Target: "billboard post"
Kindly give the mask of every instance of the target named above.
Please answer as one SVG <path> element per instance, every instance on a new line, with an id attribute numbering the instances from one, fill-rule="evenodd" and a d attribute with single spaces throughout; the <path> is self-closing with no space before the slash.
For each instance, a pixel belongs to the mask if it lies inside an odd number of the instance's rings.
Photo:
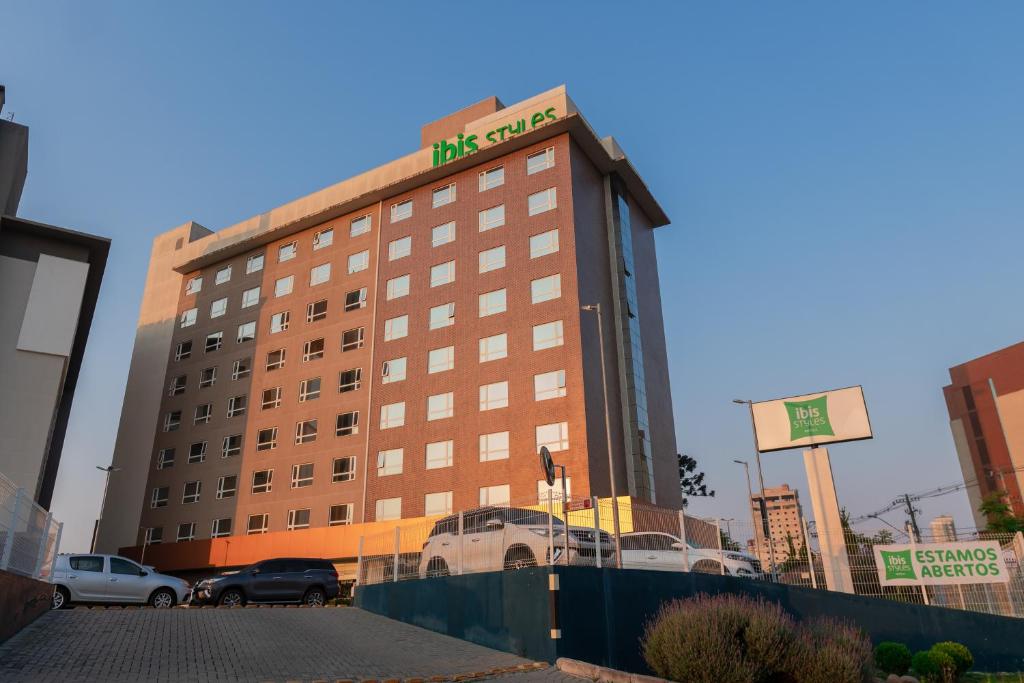
<path id="1" fill-rule="evenodd" d="M 809 493 L 815 518 L 826 584 L 828 589 L 852 594 L 854 589 L 839 507 L 827 447 L 814 447 L 803 452 L 808 482 Z"/>

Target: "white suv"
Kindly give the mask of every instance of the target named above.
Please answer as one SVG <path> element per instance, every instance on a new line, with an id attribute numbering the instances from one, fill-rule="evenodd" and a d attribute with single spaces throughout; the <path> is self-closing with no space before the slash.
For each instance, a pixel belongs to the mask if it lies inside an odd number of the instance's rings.
<path id="1" fill-rule="evenodd" d="M 679 538 L 670 534 L 658 532 L 636 532 L 621 534 L 622 568 L 674 571 L 684 571 L 686 560 L 691 571 L 716 574 L 722 573 L 723 558 L 726 575 L 750 578 L 761 578 L 761 572 L 758 560 L 749 554 L 726 550 L 720 554 L 718 549 L 698 548 L 688 543 L 687 548 L 687 558 L 683 556 L 683 544 Z"/>
<path id="2" fill-rule="evenodd" d="M 463 518 L 462 555 L 462 572 L 467 573 L 521 568 L 549 564 L 549 514 L 529 509 L 488 507 L 465 512 Z M 423 548 L 419 568 L 420 578 L 443 576 L 459 572 L 459 550 L 458 514 L 437 520 Z M 554 564 L 566 563 L 565 552 L 568 545 L 568 563 L 576 565 L 594 565 L 596 548 L 593 528 L 568 526 L 568 544 L 566 542 L 566 526 L 562 520 L 552 518 Z M 600 531 L 600 549 L 603 566 L 609 566 L 614 556 L 614 543 L 606 532 Z"/>
<path id="3" fill-rule="evenodd" d="M 151 567 L 140 565 L 131 560 L 119 556 L 99 554 L 62 554 L 57 557 L 51 582 L 55 585 L 51 608 L 59 609 L 69 606 L 73 602 L 118 603 L 148 604 L 154 607 L 168 608 L 186 601 L 190 588 L 189 583 L 182 579 L 158 573 Z"/>

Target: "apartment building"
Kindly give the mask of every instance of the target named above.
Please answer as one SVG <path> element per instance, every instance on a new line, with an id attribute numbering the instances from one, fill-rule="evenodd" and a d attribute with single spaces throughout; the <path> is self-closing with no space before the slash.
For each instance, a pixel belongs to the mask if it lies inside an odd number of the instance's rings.
<path id="1" fill-rule="evenodd" d="M 681 503 L 653 229 L 669 221 L 613 138 L 598 139 L 562 87 L 509 106 L 493 97 L 422 127 L 419 151 L 217 233 L 192 222 L 155 238 L 113 463 L 122 469 L 112 476 L 99 527 L 98 549 L 232 538 L 233 553 L 253 536 L 309 540 L 303 551 L 336 558 L 346 527 L 439 515 L 483 505 L 535 505 L 548 495 L 536 454 L 545 445 L 566 468 L 570 498 L 610 495 L 601 368 L 606 366 L 618 494 L 676 509 Z M 580 308 L 600 303 L 606 344 L 602 358 L 595 315 Z M 207 542 L 209 563 L 222 563 L 214 544 Z"/>
<path id="2" fill-rule="evenodd" d="M 765 506 L 768 522 L 771 551 L 760 526 L 755 528 L 755 539 L 751 540 L 750 548 L 766 568 L 770 566 L 771 554 L 773 550 L 776 564 L 784 562 L 791 556 L 790 545 L 798 554 L 803 546 L 802 517 L 802 510 L 800 505 L 798 491 L 790 488 L 787 483 L 777 487 L 766 487 L 764 499 L 756 492 L 751 498 L 752 514 L 755 519 L 760 520 L 762 507 Z"/>

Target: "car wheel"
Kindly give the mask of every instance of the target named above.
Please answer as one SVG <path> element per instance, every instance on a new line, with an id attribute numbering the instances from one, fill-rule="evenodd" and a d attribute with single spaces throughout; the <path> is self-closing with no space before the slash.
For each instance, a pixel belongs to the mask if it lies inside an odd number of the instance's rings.
<path id="1" fill-rule="evenodd" d="M 326 597 L 323 588 L 315 587 L 307 590 L 302 600 L 303 604 L 312 607 L 321 607 L 325 605 Z"/>
<path id="2" fill-rule="evenodd" d="M 525 546 L 514 546 L 506 552 L 504 563 L 504 569 L 509 570 L 520 569 L 537 566 L 537 561 L 531 550 Z"/>
<path id="3" fill-rule="evenodd" d="M 68 590 L 62 586 L 55 586 L 53 593 L 51 605 L 51 609 L 58 610 L 70 607 L 70 596 Z"/>
<path id="4" fill-rule="evenodd" d="M 229 589 L 222 593 L 218 601 L 218 605 L 230 607 L 239 606 L 244 606 L 246 601 L 243 593 L 237 589 Z"/>
<path id="5" fill-rule="evenodd" d="M 443 558 L 438 557 L 434 557 L 428 562 L 426 573 L 427 578 L 441 577 L 450 575 L 450 572 L 447 563 Z"/>
<path id="6" fill-rule="evenodd" d="M 150 598 L 149 603 L 152 607 L 157 608 L 164 609 L 173 607 L 176 603 L 176 599 L 174 594 L 170 589 L 162 588 L 155 591 Z"/>

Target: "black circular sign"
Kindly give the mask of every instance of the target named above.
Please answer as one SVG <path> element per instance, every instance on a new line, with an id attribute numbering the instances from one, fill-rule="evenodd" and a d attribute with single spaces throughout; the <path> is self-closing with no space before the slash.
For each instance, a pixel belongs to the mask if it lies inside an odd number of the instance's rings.
<path id="1" fill-rule="evenodd" d="M 542 467 L 545 477 L 548 487 L 553 486 L 555 482 L 555 466 L 550 451 L 546 446 L 542 446 L 539 455 Z"/>

